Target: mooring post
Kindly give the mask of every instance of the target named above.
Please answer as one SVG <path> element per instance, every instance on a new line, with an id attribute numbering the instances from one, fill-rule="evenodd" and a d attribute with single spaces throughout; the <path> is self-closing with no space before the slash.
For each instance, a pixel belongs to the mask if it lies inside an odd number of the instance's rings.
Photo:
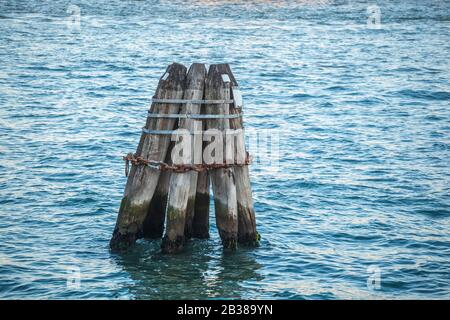
<path id="1" fill-rule="evenodd" d="M 136 239 L 142 236 L 143 224 L 148 212 L 151 200 L 153 197 L 160 175 L 160 171 L 150 166 L 133 165 L 130 171 L 125 189 L 124 196 L 121 203 L 115 228 L 110 243 L 110 248 L 115 251 L 125 249 L 134 243 Z M 139 145 L 137 149 L 136 156 L 149 160 L 160 161 L 164 161 L 170 141 L 170 135 L 152 133 L 153 130 L 173 130 L 175 123 L 175 119 L 167 118 L 158 118 L 148 117 L 145 128 L 143 131 Z M 186 73 L 186 67 L 180 64 L 174 63 L 168 66 L 166 72 L 160 80 L 155 94 L 155 98 L 162 99 L 180 99 L 183 95 Z M 161 103 L 153 102 L 149 112 L 158 113 L 162 113 L 175 114 L 179 112 L 180 105 L 176 103 Z"/>
<path id="2" fill-rule="evenodd" d="M 191 192 L 191 185 L 196 185 L 197 179 L 197 172 L 193 171 L 180 173 L 176 172 L 172 173 L 170 179 L 169 196 L 167 210 L 167 215 L 166 232 L 161 245 L 162 253 L 175 253 L 180 251 L 183 247 L 185 239 L 185 229 L 187 216 L 193 209 L 195 199 L 193 197 L 196 195 Z M 206 68 L 204 64 L 193 63 L 189 69 L 186 80 L 186 86 L 183 98 L 185 100 L 202 100 L 203 94 L 205 84 Z M 179 122 L 179 129 L 186 129 L 190 132 L 189 136 L 184 135 L 181 139 L 190 139 L 189 150 L 182 151 L 191 153 L 189 157 L 192 163 L 176 163 L 177 161 L 173 159 L 174 164 L 182 164 L 191 165 L 194 160 L 192 153 L 194 138 L 191 133 L 198 131 L 197 125 L 199 122 L 189 118 L 181 118 Z M 180 114 L 193 114 L 198 115 L 200 112 L 201 105 L 197 103 L 192 103 L 186 102 L 182 107 Z M 187 159 L 184 155 L 180 160 Z"/>
<path id="3" fill-rule="evenodd" d="M 185 239 L 186 240 L 191 239 L 193 235 L 193 221 L 194 217 L 196 188 L 198 179 L 198 172 L 193 171 L 188 173 L 190 176 L 190 185 L 188 197 L 188 202 L 186 210 L 185 229 L 184 233 Z M 198 151 L 201 152 L 202 148 Z"/>
<path id="4" fill-rule="evenodd" d="M 168 196 L 169 188 L 169 184 L 171 172 L 169 171 L 162 171 L 160 175 L 158 183 L 154 194 L 152 199 L 150 203 L 149 210 L 143 224 L 143 237 L 150 239 L 158 239 L 162 238 L 164 231 L 164 226 Z M 170 154 L 175 142 L 171 141 L 168 148 L 165 160 L 165 163 L 171 164 L 171 158 Z"/>
<path id="5" fill-rule="evenodd" d="M 249 175 L 249 169 L 247 165 L 234 167 L 235 180 L 237 193 L 238 217 L 238 242 L 243 245 L 250 246 L 258 246 L 259 244 L 260 236 L 256 229 L 256 221 L 253 203 L 251 185 Z M 242 113 L 242 106 L 237 106 L 235 101 L 240 100 L 238 96 L 234 97 L 234 93 L 240 94 L 237 81 L 232 72 L 229 64 L 221 64 L 219 67 L 220 72 L 228 75 L 232 83 L 231 95 L 235 102 L 230 105 L 230 114 L 235 114 Z M 239 131 L 237 141 L 242 142 L 236 144 L 236 148 L 242 148 L 242 150 L 235 150 L 238 153 L 246 154 L 244 139 L 245 139 L 244 135 L 243 116 L 230 119 L 230 128 Z"/>
<path id="6" fill-rule="evenodd" d="M 210 174 L 214 198 L 216 221 L 219 232 L 224 248 L 236 249 L 237 243 L 238 226 L 236 189 L 235 182 L 234 171 L 232 167 L 229 168 L 219 168 L 210 170 Z M 230 88 L 231 84 L 228 75 L 222 74 L 220 65 L 210 65 L 205 87 L 205 100 L 230 100 Z M 221 118 L 223 119 L 211 119 L 206 121 L 206 126 L 208 130 L 215 129 L 220 131 L 222 136 L 218 137 L 222 140 L 211 142 L 220 146 L 223 150 L 215 149 L 213 158 L 222 157 L 219 162 L 224 163 L 225 161 L 223 154 L 226 138 L 224 137 L 226 130 L 230 128 L 229 123 L 229 119 Z M 229 102 L 219 104 L 206 104 L 206 113 L 213 115 L 225 115 L 229 114 Z"/>
<path id="7" fill-rule="evenodd" d="M 195 191 L 195 199 L 194 216 L 192 224 L 192 237 L 200 239 L 205 239 L 209 238 L 209 218 L 210 196 L 210 178 L 208 172 L 204 171 L 198 173 L 197 183 Z"/>
<path id="8" fill-rule="evenodd" d="M 185 237 L 188 239 L 193 237 L 202 239 L 209 238 L 209 178 L 206 170 L 197 173 L 194 177 L 195 181 L 191 181 L 189 196 L 193 200 L 188 206 L 185 227 Z M 198 133 L 196 141 L 195 139 L 194 150 L 195 160 L 196 164 L 204 164 L 203 157 L 203 151 L 206 144 L 203 140 L 203 131 L 206 130 L 206 121 L 201 121 L 198 125 Z M 200 114 L 205 116 L 205 105 L 202 103 Z M 206 218 L 205 222 L 205 206 L 207 207 Z M 208 183 L 207 190 L 205 190 L 206 182 Z M 206 206 L 203 201 L 208 202 Z M 205 197 L 207 191 L 207 200 Z"/>

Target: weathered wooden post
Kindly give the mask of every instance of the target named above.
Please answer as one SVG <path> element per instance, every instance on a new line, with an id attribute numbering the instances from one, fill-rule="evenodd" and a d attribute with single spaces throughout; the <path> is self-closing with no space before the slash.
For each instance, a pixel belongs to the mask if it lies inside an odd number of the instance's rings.
<path id="1" fill-rule="evenodd" d="M 193 197 L 196 195 L 191 192 L 191 185 L 194 187 L 197 183 L 197 172 L 192 171 L 186 172 L 172 172 L 170 179 L 169 197 L 167 209 L 167 218 L 166 233 L 163 239 L 161 246 L 163 253 L 172 253 L 179 252 L 183 247 L 185 237 L 186 219 L 193 219 L 189 217 L 193 209 L 195 199 Z M 183 100 L 201 100 L 203 97 L 203 92 L 205 84 L 206 69 L 204 64 L 193 63 L 189 69 L 186 80 L 186 85 Z M 193 137 L 192 133 L 197 130 L 196 125 L 195 116 L 192 118 L 188 117 L 184 118 L 180 118 L 178 129 L 186 129 L 190 132 L 189 136 L 183 136 L 182 139 L 191 139 L 190 148 L 183 151 L 192 153 Z M 198 115 L 200 112 L 201 104 L 196 102 L 192 103 L 186 102 L 182 107 L 180 115 Z M 195 157 L 189 156 L 193 162 Z M 187 165 L 192 165 L 192 163 L 181 163 Z M 176 163 L 173 158 L 174 164 L 181 165 L 180 163 Z"/>
<path id="2" fill-rule="evenodd" d="M 255 246 L 259 245 L 260 236 L 256 230 L 256 222 L 255 213 L 253 205 L 252 193 L 249 175 L 249 169 L 247 165 L 234 167 L 234 171 L 237 194 L 238 216 L 238 240 L 239 244 L 250 246 Z M 231 95 L 234 101 L 234 103 L 230 105 L 230 114 L 235 114 L 242 113 L 241 106 L 237 106 L 237 101 L 242 100 L 239 93 L 238 84 L 228 64 L 222 64 L 217 67 L 221 73 L 228 75 L 232 83 Z M 242 152 L 246 155 L 244 140 L 244 134 L 243 117 L 230 118 L 230 128 L 237 130 L 241 130 L 239 138 L 242 143 L 237 145 L 237 147 L 242 147 L 244 150 L 237 150 L 237 153 Z M 233 96 L 235 92 L 237 96 Z"/>
<path id="3" fill-rule="evenodd" d="M 192 238 L 205 239 L 209 238 L 209 218 L 210 196 L 210 180 L 209 173 L 206 171 L 198 172 L 197 183 L 195 186 L 191 186 L 191 191 L 195 196 L 195 200 L 193 213 L 192 230 Z M 207 143 L 202 141 L 202 156 L 201 154 L 203 164 L 203 151 Z M 201 131 L 206 130 L 206 122 L 202 121 Z M 201 109 L 201 113 L 204 114 L 206 113 L 205 105 L 202 105 Z"/>
<path id="4" fill-rule="evenodd" d="M 233 167 L 227 168 L 219 168 L 210 170 L 210 174 L 214 198 L 216 220 L 223 246 L 226 248 L 235 249 L 237 245 L 238 226 L 236 188 Z M 230 86 L 231 84 L 228 75 L 223 75 L 221 71 L 219 65 L 211 65 L 207 77 L 205 88 L 205 100 L 224 100 L 224 103 L 218 104 L 206 104 L 206 113 L 213 115 L 229 115 Z M 215 149 L 213 158 L 222 157 L 219 161 L 224 164 L 223 152 L 225 141 L 224 134 L 229 127 L 229 119 L 222 118 L 216 119 L 207 119 L 206 124 L 208 131 L 215 129 L 219 130 L 220 136 L 215 135 L 215 139 L 221 140 L 212 142 L 219 146 L 223 150 Z"/>
<path id="5" fill-rule="evenodd" d="M 191 213 L 191 221 L 186 220 L 186 224 L 185 233 L 189 234 L 188 229 L 192 230 L 191 237 L 199 239 L 205 239 L 209 238 L 209 206 L 210 202 L 209 195 L 209 174 L 207 170 L 198 172 L 196 183 L 191 185 L 190 193 L 195 198 L 194 207 Z M 207 143 L 200 141 L 201 146 L 200 147 L 200 158 L 203 165 L 203 151 Z M 199 129 L 203 132 L 206 128 L 206 122 L 203 120 Z M 202 105 L 200 114 L 205 115 L 206 112 L 205 105 Z"/>
<path id="6" fill-rule="evenodd" d="M 188 197 L 188 202 L 186 210 L 185 228 L 184 232 L 185 240 L 191 239 L 192 237 L 193 229 L 192 231 L 193 225 L 193 221 L 194 217 L 196 189 L 198 177 L 198 172 L 193 171 L 189 173 L 190 177 L 190 187 Z M 202 150 L 201 148 L 200 151 Z"/>
<path id="7" fill-rule="evenodd" d="M 190 175 L 190 187 L 188 197 L 188 202 L 186 211 L 185 228 L 184 234 L 186 240 L 192 238 L 193 234 L 193 223 L 195 211 L 196 194 L 197 186 L 198 175 L 202 173 L 202 172 L 193 171 L 189 173 Z M 201 118 L 200 121 L 195 121 L 193 126 L 192 126 L 194 134 L 192 141 L 193 157 L 193 163 L 196 165 L 203 165 L 202 156 L 203 144 L 202 137 L 204 122 Z M 196 111 L 196 112 L 200 113 L 201 105 Z M 206 66 L 203 73 L 206 78 Z M 203 97 L 203 91 L 202 93 L 202 99 Z M 204 84 L 203 87 L 204 90 Z"/>
<path id="8" fill-rule="evenodd" d="M 124 157 L 128 174 L 128 163 L 132 163 L 112 238 L 109 244 L 112 250 L 127 249 L 138 237 L 160 238 L 164 232 L 164 223 L 166 219 L 166 230 L 161 246 L 163 253 L 175 253 L 182 249 L 185 241 L 190 238 L 209 238 L 210 182 L 214 195 L 215 214 L 218 229 L 224 248 L 235 249 L 238 244 L 255 246 L 259 244 L 259 235 L 256 230 L 256 225 L 248 167 L 249 159 L 245 148 L 242 115 L 242 101 L 236 80 L 228 64 L 211 65 L 207 73 L 204 64 L 193 64 L 186 76 L 186 67 L 175 63 L 169 66 L 159 82 L 136 153 Z M 203 140 L 198 136 L 203 129 Z M 177 142 L 170 141 L 172 137 L 177 137 Z M 183 131 L 178 131 L 173 135 L 175 127 Z"/>
<path id="9" fill-rule="evenodd" d="M 198 173 L 197 183 L 195 191 L 195 199 L 194 216 L 192 224 L 192 238 L 205 239 L 209 238 L 209 217 L 210 195 L 209 189 L 210 187 L 210 178 L 208 172 L 204 171 Z"/>
<path id="10" fill-rule="evenodd" d="M 164 225 L 166 213 L 167 199 L 168 201 L 169 184 L 171 172 L 169 171 L 162 171 L 159 178 L 158 184 L 150 204 L 148 213 L 144 221 L 143 226 L 143 237 L 150 239 L 159 239 L 163 236 L 164 230 Z M 171 156 L 170 154 L 175 142 L 171 142 L 167 151 L 165 163 L 171 164 Z"/>
<path id="11" fill-rule="evenodd" d="M 142 235 L 143 223 L 146 216 L 160 176 L 160 171 L 150 166 L 136 165 L 141 159 L 145 160 L 164 161 L 170 141 L 170 135 L 162 134 L 157 134 L 157 130 L 173 130 L 175 122 L 174 118 L 160 118 L 148 117 L 145 129 L 144 129 L 135 155 L 132 160 L 133 164 L 127 181 L 116 224 L 110 244 L 111 250 L 119 250 L 127 248 L 134 243 L 136 239 Z M 156 91 L 155 98 L 160 99 L 178 99 L 182 98 L 186 74 L 186 67 L 180 64 L 174 63 L 167 68 L 166 72 L 160 80 Z M 175 114 L 179 112 L 180 104 L 176 103 L 163 103 L 153 102 L 150 110 L 153 113 L 162 113 Z"/>

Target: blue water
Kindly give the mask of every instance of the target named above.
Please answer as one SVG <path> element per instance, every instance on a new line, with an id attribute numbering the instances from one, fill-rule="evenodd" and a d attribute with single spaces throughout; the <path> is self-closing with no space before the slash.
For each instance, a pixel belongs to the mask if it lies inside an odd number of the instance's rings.
<path id="1" fill-rule="evenodd" d="M 328 299 L 355 298 L 450 298 L 450 67 L 450 3 L 445 1 L 376 1 L 381 13 L 381 27 L 376 29 L 367 28 L 367 6 L 374 2 L 350 1 L 71 1 L 81 9 L 80 29 L 69 28 L 66 22 L 68 1 L 0 1 L 0 298 L 102 298 L 161 299 L 168 298 Z M 244 96 L 247 129 L 270 129 L 280 135 L 279 172 L 269 173 L 264 166 L 251 166 L 257 222 L 263 240 L 258 250 L 241 249 L 234 253 L 223 253 L 213 219 L 210 241 L 192 241 L 181 255 L 169 256 L 159 254 L 159 241 L 141 240 L 128 254 L 111 254 L 108 247 L 125 183 L 122 155 L 135 150 L 154 90 L 167 65 L 174 61 L 188 65 L 193 62 L 230 63 Z M 73 283 L 67 270 L 80 270 L 79 287 Z M 376 270 L 380 286 L 367 286 L 372 270 Z"/>

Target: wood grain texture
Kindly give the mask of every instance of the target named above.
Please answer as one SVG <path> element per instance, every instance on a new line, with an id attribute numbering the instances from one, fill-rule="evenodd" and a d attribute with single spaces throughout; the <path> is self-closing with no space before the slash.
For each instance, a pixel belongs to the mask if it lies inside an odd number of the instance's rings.
<path id="1" fill-rule="evenodd" d="M 209 218 L 210 196 L 210 178 L 208 172 L 199 172 L 197 180 L 197 184 L 195 190 L 194 218 L 192 224 L 192 238 L 205 239 L 209 238 Z"/>
<path id="2" fill-rule="evenodd" d="M 169 189 L 169 185 L 171 173 L 170 171 L 162 171 L 160 175 L 158 183 L 154 194 L 150 204 L 148 213 L 144 221 L 143 226 L 143 237 L 150 239 L 158 239 L 162 238 L 164 231 L 164 225 L 165 221 L 167 204 Z M 165 162 L 171 164 L 171 159 L 170 154 L 175 142 L 171 141 L 167 152 Z"/>
<path id="3" fill-rule="evenodd" d="M 160 177 L 160 171 L 146 166 L 133 166 L 130 171 L 121 204 L 115 228 L 110 243 L 111 250 L 116 251 L 124 250 L 135 243 L 136 239 L 142 236 L 143 230 L 143 223 L 148 213 L 151 200 L 153 196 Z M 154 97 L 160 99 L 179 99 L 183 97 L 186 74 L 186 67 L 180 64 L 174 63 L 168 66 L 165 74 L 160 80 Z M 137 155 L 149 160 L 164 161 L 170 141 L 170 137 L 165 135 L 150 135 L 142 133 L 140 141 L 136 153 Z M 146 129 L 169 130 L 173 130 L 175 123 L 175 119 L 157 118 L 147 118 Z M 167 113 L 174 114 L 179 112 L 180 104 L 171 104 L 153 103 L 150 109 L 152 113 Z"/>
<path id="4" fill-rule="evenodd" d="M 226 169 L 215 169 L 210 171 L 211 182 L 214 195 L 214 200 L 216 221 L 219 232 L 224 248 L 236 249 L 237 243 L 238 226 L 236 188 L 234 173 L 234 168 L 228 168 Z M 222 99 L 226 100 L 230 99 L 230 82 L 224 82 L 220 65 L 210 65 L 205 87 L 205 99 L 218 100 Z M 224 132 L 230 128 L 228 119 L 215 119 L 206 121 L 207 130 L 214 129 Z M 206 104 L 206 114 L 229 114 L 229 104 L 211 105 Z M 224 138 L 223 144 L 226 142 Z"/>
<path id="5" fill-rule="evenodd" d="M 258 246 L 259 244 L 260 236 L 256 229 L 256 220 L 253 202 L 251 186 L 248 166 L 244 166 L 240 167 L 234 167 L 235 179 L 237 193 L 238 215 L 238 240 L 239 244 L 249 246 Z M 242 149 L 235 152 L 244 155 L 246 154 L 244 139 L 244 132 L 243 117 L 230 119 L 230 125 L 231 129 L 240 130 L 240 134 L 241 144 L 236 143 L 236 146 L 240 145 Z M 223 64 L 218 66 L 221 73 L 229 74 L 233 87 L 238 87 L 238 84 L 228 64 Z M 230 113 L 235 114 L 240 112 L 232 103 L 230 106 Z M 233 90 L 231 92 L 232 95 Z"/>
<path id="6" fill-rule="evenodd" d="M 162 253 L 175 253 L 181 251 L 186 238 L 191 238 L 194 201 L 195 194 L 190 190 L 195 189 L 197 182 L 197 172 L 193 171 L 183 173 L 179 173 L 173 172 L 170 177 L 169 195 L 167 209 L 167 217 L 166 232 L 161 245 Z M 188 100 L 195 100 L 202 99 L 205 85 L 206 69 L 205 65 L 195 63 L 191 65 L 186 78 L 186 86 L 183 99 Z M 191 132 L 201 130 L 201 122 L 188 118 L 186 119 L 182 118 L 179 122 L 178 129 L 186 129 Z M 186 103 L 182 105 L 181 114 L 200 114 L 201 104 Z M 191 163 L 183 163 L 186 164 L 192 164 L 193 158 L 191 155 Z M 183 139 L 188 138 L 192 141 L 192 137 L 183 137 Z M 189 226 L 186 231 L 186 224 L 188 221 Z M 183 150 L 192 153 L 192 148 L 189 150 Z"/>

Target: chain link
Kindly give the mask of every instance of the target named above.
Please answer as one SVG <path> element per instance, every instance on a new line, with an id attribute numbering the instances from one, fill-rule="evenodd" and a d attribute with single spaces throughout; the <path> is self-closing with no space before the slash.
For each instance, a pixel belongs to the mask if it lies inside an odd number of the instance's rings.
<path id="1" fill-rule="evenodd" d="M 238 167 L 246 166 L 251 164 L 252 159 L 248 152 L 246 152 L 246 158 L 244 163 L 234 163 L 230 164 L 226 163 L 220 164 L 212 163 L 214 164 L 195 164 L 191 165 L 189 164 L 171 165 L 161 161 L 148 160 L 134 154 L 130 153 L 123 157 L 123 159 L 125 162 L 125 176 L 128 176 L 129 172 L 129 164 L 138 166 L 142 165 L 147 166 L 163 171 L 169 171 L 177 173 L 183 173 L 191 171 L 201 172 L 216 169 L 223 169 L 237 166 Z"/>

